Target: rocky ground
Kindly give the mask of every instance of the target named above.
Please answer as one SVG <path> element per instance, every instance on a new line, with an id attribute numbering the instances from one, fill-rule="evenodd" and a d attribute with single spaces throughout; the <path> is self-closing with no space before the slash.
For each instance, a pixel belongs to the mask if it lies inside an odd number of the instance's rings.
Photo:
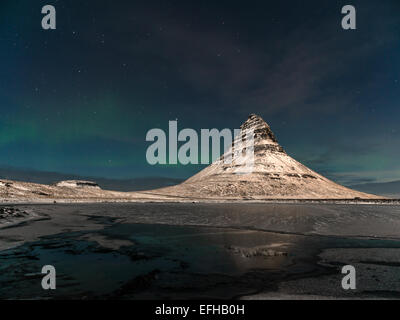
<path id="1" fill-rule="evenodd" d="M 20 218 L 24 218 L 30 215 L 29 214 L 29 213 L 24 210 L 20 210 L 19 208 L 7 207 L 2 207 L 4 208 L 0 208 L 0 219 Z"/>
<path id="2" fill-rule="evenodd" d="M 2 228 L 6 227 L 27 221 L 33 219 L 37 218 L 37 216 L 33 211 L 28 209 L 26 210 L 21 208 L 15 207 L 0 207 L 0 228 Z"/>

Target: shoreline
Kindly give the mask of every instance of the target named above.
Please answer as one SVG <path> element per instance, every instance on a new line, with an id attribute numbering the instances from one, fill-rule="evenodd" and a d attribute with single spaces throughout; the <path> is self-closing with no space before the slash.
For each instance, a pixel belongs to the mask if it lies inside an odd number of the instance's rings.
<path id="1" fill-rule="evenodd" d="M 133 203 L 152 204 L 156 203 L 165 204 L 183 203 L 218 204 L 317 204 L 360 205 L 400 205 L 400 199 L 329 199 L 225 199 L 200 199 L 196 198 L 178 199 L 150 199 L 146 198 L 140 199 L 78 199 L 64 199 L 23 199 L 19 200 L 11 199 L 0 199 L 0 206 L 25 205 L 38 205 L 42 204 L 46 205 L 69 204 L 96 204 Z"/>

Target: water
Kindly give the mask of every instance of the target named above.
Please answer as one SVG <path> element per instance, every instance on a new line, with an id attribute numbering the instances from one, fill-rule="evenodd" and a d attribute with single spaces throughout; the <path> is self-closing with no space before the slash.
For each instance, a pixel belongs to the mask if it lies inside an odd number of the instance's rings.
<path id="1" fill-rule="evenodd" d="M 154 299 L 161 298 L 172 299 L 217 298 L 228 299 L 259 292 L 276 290 L 281 281 L 311 276 L 316 277 L 338 273 L 338 268 L 318 265 L 318 254 L 325 248 L 400 248 L 399 241 L 358 239 L 318 236 L 307 236 L 225 228 L 177 226 L 150 224 L 114 223 L 106 219 L 98 222 L 104 225 L 104 229 L 59 233 L 54 235 L 41 237 L 39 241 L 30 242 L 18 247 L 0 252 L 0 299 L 106 299 Z M 41 268 L 45 265 L 53 265 L 57 271 L 57 289 L 53 291 L 46 291 L 41 288 Z"/>

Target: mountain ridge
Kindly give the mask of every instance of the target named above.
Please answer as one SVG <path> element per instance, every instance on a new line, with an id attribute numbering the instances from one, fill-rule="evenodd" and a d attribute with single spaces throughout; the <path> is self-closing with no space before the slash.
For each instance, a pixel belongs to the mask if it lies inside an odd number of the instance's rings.
<path id="1" fill-rule="evenodd" d="M 178 184 L 184 181 L 184 179 L 152 176 L 122 179 L 98 177 L 96 176 L 89 176 L 49 171 L 42 171 L 33 169 L 12 167 L 8 166 L 0 167 L 0 179 L 6 180 L 32 183 L 50 185 L 66 180 L 83 180 L 96 181 L 102 189 L 127 192 L 132 191 L 141 191 L 165 187 L 172 185 Z"/>

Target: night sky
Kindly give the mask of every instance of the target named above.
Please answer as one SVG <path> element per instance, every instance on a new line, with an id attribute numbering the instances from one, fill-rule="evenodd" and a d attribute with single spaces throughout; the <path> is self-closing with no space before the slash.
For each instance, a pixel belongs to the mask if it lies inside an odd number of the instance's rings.
<path id="1" fill-rule="evenodd" d="M 168 121 L 178 119 L 178 128 L 238 128 L 250 113 L 257 113 L 267 121 L 288 154 L 313 169 L 340 183 L 349 184 L 400 179 L 400 0 L 324 1 L 215 1 L 72 1 L 1 0 L 0 8 L 0 165 L 47 171 L 113 178 L 157 176 L 186 178 L 203 167 L 176 165 L 151 166 L 146 163 L 146 149 L 151 143 L 145 141 L 146 132 L 153 128 L 168 129 Z M 341 27 L 341 8 L 348 3 L 357 8 L 357 30 L 344 31 Z M 41 27 L 41 7 L 47 4 L 54 5 L 57 11 L 57 29 L 44 31 Z"/>

